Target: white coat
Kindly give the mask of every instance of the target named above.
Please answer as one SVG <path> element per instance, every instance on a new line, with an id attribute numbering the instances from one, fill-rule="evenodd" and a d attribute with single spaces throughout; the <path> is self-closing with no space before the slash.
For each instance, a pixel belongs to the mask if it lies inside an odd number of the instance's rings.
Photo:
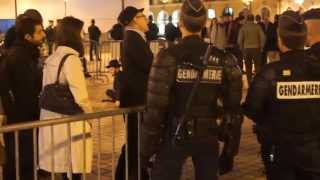
<path id="1" fill-rule="evenodd" d="M 68 143 L 67 125 L 63 124 L 54 126 L 54 149 L 54 171 L 58 173 L 63 173 L 68 172 L 69 166 L 68 160 L 71 159 L 72 169 L 72 173 L 82 173 L 84 165 L 84 158 L 85 156 L 85 172 L 90 174 L 92 167 L 92 162 L 93 148 L 91 134 L 91 125 L 85 120 L 86 141 L 85 146 L 85 152 L 84 150 L 84 146 L 82 138 L 83 126 L 83 122 L 76 122 L 71 124 L 71 134 L 72 138 L 71 149 L 71 153 L 69 152 Z M 59 46 L 55 52 L 45 61 L 43 72 L 43 87 L 56 81 L 58 67 L 64 55 L 71 53 L 72 54 L 76 54 L 68 57 L 62 69 L 59 79 L 61 83 L 68 84 L 76 102 L 83 108 L 86 113 L 93 112 L 88 97 L 88 93 L 80 59 L 78 58 L 79 53 L 73 49 L 65 46 Z M 51 127 L 43 127 L 39 129 L 39 168 L 52 173 L 51 156 L 51 152 L 52 148 L 51 143 Z M 41 109 L 40 119 L 43 120 L 66 117 L 64 115 Z"/>

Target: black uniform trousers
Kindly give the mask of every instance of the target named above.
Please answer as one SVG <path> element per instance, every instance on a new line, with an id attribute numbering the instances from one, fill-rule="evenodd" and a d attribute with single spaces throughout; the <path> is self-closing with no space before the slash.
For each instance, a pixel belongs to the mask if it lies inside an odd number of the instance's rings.
<path id="1" fill-rule="evenodd" d="M 195 138 L 191 140 L 184 144 L 173 147 L 170 140 L 169 140 L 160 147 L 160 150 L 156 157 L 155 163 L 151 173 L 152 180 L 179 180 L 181 175 L 183 165 L 188 157 L 192 157 L 193 162 L 195 170 L 195 180 L 216 180 L 219 178 L 217 176 L 218 162 L 219 146 L 218 141 L 216 136 L 211 136 L 209 137 Z"/>
<path id="2" fill-rule="evenodd" d="M 136 113 L 129 113 L 127 119 L 126 119 L 128 126 L 128 130 L 127 134 L 128 138 L 127 140 L 128 148 L 128 170 L 129 180 L 138 180 L 138 114 Z M 118 160 L 118 164 L 116 170 L 115 179 L 118 180 L 125 180 L 126 174 L 126 147 L 125 144 L 122 148 L 120 156 Z M 149 180 L 148 174 L 146 170 L 141 170 L 141 180 Z"/>
<path id="3" fill-rule="evenodd" d="M 284 144 L 281 148 L 277 146 L 275 148 L 273 170 L 274 173 L 271 179 L 272 180 L 320 180 L 320 139 L 312 142 L 296 144 L 295 147 L 287 144 Z"/>
<path id="4" fill-rule="evenodd" d="M 32 130 L 23 130 L 25 131 L 20 131 L 19 136 L 19 156 L 20 180 L 30 180 L 34 179 L 34 173 L 33 169 L 34 165 L 33 158 L 33 134 Z M 3 173 L 4 180 L 15 180 L 16 178 L 16 171 L 15 164 L 16 166 L 15 153 L 15 141 L 14 134 L 12 133 L 7 133 L 5 134 L 4 135 L 5 146 L 6 156 L 6 162 L 4 166 Z"/>

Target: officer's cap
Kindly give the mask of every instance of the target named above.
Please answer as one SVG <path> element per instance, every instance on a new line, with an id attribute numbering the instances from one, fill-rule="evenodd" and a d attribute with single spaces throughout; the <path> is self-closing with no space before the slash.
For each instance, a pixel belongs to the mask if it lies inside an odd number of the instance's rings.
<path id="1" fill-rule="evenodd" d="M 286 11 L 280 16 L 279 21 L 279 30 L 280 34 L 281 32 L 300 33 L 305 33 L 306 27 L 303 19 L 301 15 L 297 12 L 291 10 L 287 10 L 289 11 Z"/>
<path id="2" fill-rule="evenodd" d="M 303 15 L 304 20 L 320 20 L 320 8 L 314 8 L 316 9 L 311 9 L 305 12 Z"/>
<path id="3" fill-rule="evenodd" d="M 182 7 L 182 14 L 185 15 L 192 17 L 199 17 L 203 16 L 207 14 L 206 9 L 204 5 L 201 1 L 202 0 L 185 0 Z"/>
<path id="4" fill-rule="evenodd" d="M 129 6 L 127 7 L 123 10 L 121 12 L 118 17 L 118 22 L 124 26 L 128 25 L 139 12 L 143 12 L 144 10 L 144 8 L 138 9 L 137 8 L 132 6 Z"/>

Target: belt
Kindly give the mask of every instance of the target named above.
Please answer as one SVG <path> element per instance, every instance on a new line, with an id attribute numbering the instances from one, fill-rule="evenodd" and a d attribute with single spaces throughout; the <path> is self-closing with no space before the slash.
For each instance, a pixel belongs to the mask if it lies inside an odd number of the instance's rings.
<path id="1" fill-rule="evenodd" d="M 216 136 L 218 133 L 218 128 L 217 124 L 216 119 L 210 118 L 190 118 L 182 127 L 182 131 L 184 131 L 186 135 L 190 135 L 192 137 L 199 137 L 212 136 Z M 173 137 L 174 134 L 177 128 L 179 121 L 178 123 L 178 118 L 174 118 L 168 121 L 169 124 L 166 128 L 166 137 L 170 138 Z"/>

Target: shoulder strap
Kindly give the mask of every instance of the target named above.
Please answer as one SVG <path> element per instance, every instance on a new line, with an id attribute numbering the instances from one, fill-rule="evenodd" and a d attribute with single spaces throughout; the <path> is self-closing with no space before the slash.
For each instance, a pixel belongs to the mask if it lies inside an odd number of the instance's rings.
<path id="1" fill-rule="evenodd" d="M 59 84 L 59 79 L 61 72 L 63 66 L 65 62 L 69 56 L 73 55 L 75 54 L 68 54 L 64 55 L 59 65 L 57 74 L 56 83 L 57 84 Z"/>

